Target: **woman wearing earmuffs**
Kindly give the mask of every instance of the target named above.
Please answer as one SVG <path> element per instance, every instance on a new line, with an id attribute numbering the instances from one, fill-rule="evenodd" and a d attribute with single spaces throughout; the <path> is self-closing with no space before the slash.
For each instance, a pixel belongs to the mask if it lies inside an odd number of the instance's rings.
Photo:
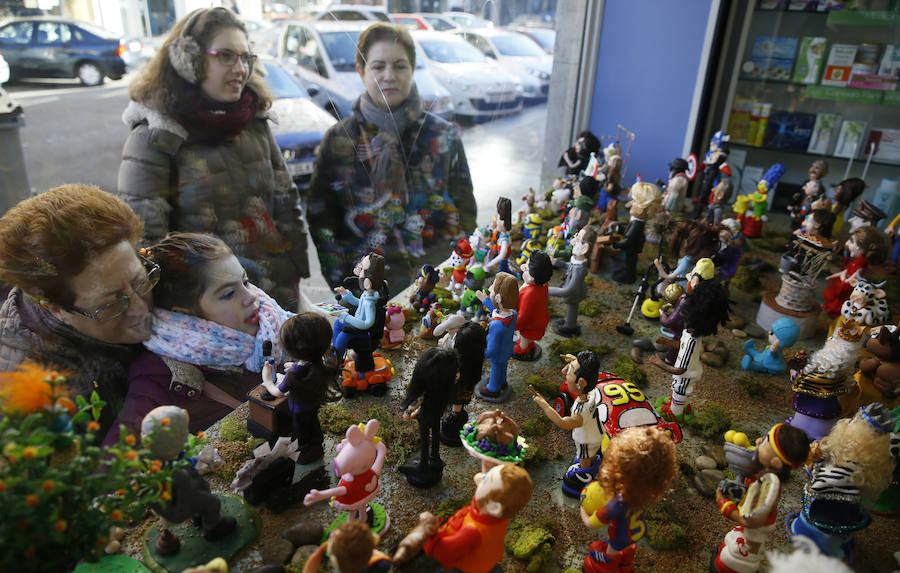
<path id="1" fill-rule="evenodd" d="M 250 49 L 246 27 L 234 12 L 223 8 L 197 9 L 175 24 L 160 50 L 128 88 L 131 101 L 121 117 L 131 131 L 125 144 L 118 176 L 118 196 L 128 203 L 145 221 L 145 240 L 156 243 L 170 231 L 204 232 L 220 236 L 239 258 L 254 284 L 271 294 L 284 308 L 297 309 L 299 279 L 309 276 L 306 226 L 299 207 L 298 195 L 268 124 L 268 111 L 272 100 Z"/>

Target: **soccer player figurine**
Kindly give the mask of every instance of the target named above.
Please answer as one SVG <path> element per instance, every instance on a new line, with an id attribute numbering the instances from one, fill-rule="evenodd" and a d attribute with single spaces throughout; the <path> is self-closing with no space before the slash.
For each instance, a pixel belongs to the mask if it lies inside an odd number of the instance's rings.
<path id="1" fill-rule="evenodd" d="M 764 555 L 764 547 L 767 537 L 776 526 L 776 520 L 782 484 L 789 476 L 791 469 L 799 468 L 807 459 L 809 452 L 809 442 L 805 433 L 784 423 L 779 423 L 771 428 L 766 437 L 757 440 L 756 456 L 759 466 L 759 478 L 752 483 L 739 503 L 727 498 L 722 489 L 717 489 L 716 498 L 720 511 L 724 517 L 739 524 L 725 536 L 724 541 L 715 553 L 710 570 L 721 573 L 755 573 Z"/>
<path id="2" fill-rule="evenodd" d="M 491 318 L 489 322 L 485 355 L 491 365 L 490 375 L 488 379 L 484 379 L 476 386 L 476 393 L 481 399 L 491 402 L 502 402 L 509 398 L 512 389 L 507 383 L 507 372 L 508 362 L 514 352 L 514 333 L 516 329 L 517 313 L 515 309 L 519 300 L 518 284 L 514 276 L 503 271 L 496 275 L 488 293 L 479 290 L 476 295 L 486 309 L 491 312 Z"/>
<path id="3" fill-rule="evenodd" d="M 576 357 L 570 354 L 562 355 L 567 364 L 562 370 L 569 392 L 577 396 L 569 416 L 563 417 L 532 387 L 533 400 L 553 423 L 564 430 L 571 430 L 576 447 L 576 455 L 573 463 L 568 469 L 562 481 L 563 492 L 570 497 L 578 498 L 581 490 L 595 478 L 600 465 L 600 448 L 604 437 L 595 413 L 600 401 L 600 396 L 594 390 L 598 382 L 599 361 L 591 350 L 582 350 Z"/>
<path id="4" fill-rule="evenodd" d="M 521 265 L 522 277 L 524 284 L 519 290 L 518 316 L 516 326 L 519 333 L 519 338 L 514 347 L 513 358 L 524 361 L 534 361 L 539 359 L 543 352 L 537 341 L 542 339 L 550 319 L 548 307 L 549 288 L 548 283 L 552 275 L 553 267 L 549 256 L 542 251 L 534 251 L 529 259 Z"/>
<path id="5" fill-rule="evenodd" d="M 571 243 L 572 257 L 567 266 L 565 281 L 562 287 L 549 287 L 548 292 L 549 296 L 561 297 L 566 303 L 567 307 L 566 318 L 554 323 L 553 328 L 555 332 L 561 336 L 570 337 L 580 335 L 581 330 L 577 323 L 578 309 L 579 304 L 587 295 L 587 289 L 584 283 L 588 270 L 588 255 L 596 239 L 596 232 L 590 227 L 586 227 L 579 231 Z M 551 259 L 556 267 L 560 265 L 553 259 L 551 253 Z"/>
<path id="6" fill-rule="evenodd" d="M 612 439 L 605 455 L 605 462 L 600 470 L 597 481 L 590 482 L 581 493 L 581 520 L 592 529 L 600 529 L 607 523 L 608 539 L 593 542 L 583 564 L 583 572 L 590 573 L 633 571 L 635 544 L 646 532 L 647 527 L 642 518 L 642 509 L 660 499 L 675 476 L 676 466 L 675 444 L 665 431 L 651 426 L 638 426 L 625 429 Z"/>

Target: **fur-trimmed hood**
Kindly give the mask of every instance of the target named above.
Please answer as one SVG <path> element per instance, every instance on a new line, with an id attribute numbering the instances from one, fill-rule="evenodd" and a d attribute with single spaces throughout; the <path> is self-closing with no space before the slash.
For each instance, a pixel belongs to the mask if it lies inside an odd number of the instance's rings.
<path id="1" fill-rule="evenodd" d="M 188 139 L 188 132 L 180 123 L 170 116 L 158 110 L 149 107 L 144 104 L 131 100 L 122 115 L 122 121 L 130 130 L 136 126 L 143 123 L 147 125 L 152 132 L 159 131 L 167 132 L 176 136 L 182 141 Z M 256 119 L 273 119 L 270 115 L 269 110 L 259 110 L 256 115 Z"/>

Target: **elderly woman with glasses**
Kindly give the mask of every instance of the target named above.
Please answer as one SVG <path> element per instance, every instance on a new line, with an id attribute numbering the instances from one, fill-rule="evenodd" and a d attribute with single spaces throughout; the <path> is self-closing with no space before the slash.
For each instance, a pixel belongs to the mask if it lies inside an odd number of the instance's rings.
<path id="1" fill-rule="evenodd" d="M 222 7 L 194 10 L 175 25 L 159 51 L 128 87 L 131 100 L 122 117 L 130 129 L 118 175 L 117 194 L 145 220 L 145 237 L 151 243 L 162 239 L 170 230 L 214 234 L 222 238 L 246 268 L 253 283 L 274 296 L 284 308 L 297 309 L 299 280 L 308 276 L 307 235 L 297 192 L 268 124 L 271 98 L 256 62 L 257 56 L 251 53 L 247 30 L 235 13 Z"/>
<path id="2" fill-rule="evenodd" d="M 110 426 L 125 397 L 127 368 L 140 349 L 140 343 L 151 335 L 151 292 L 159 277 L 159 268 L 143 259 L 136 250 L 142 231 L 141 220 L 125 203 L 95 187 L 69 183 L 18 203 L 0 219 L 0 280 L 11 287 L 0 311 L 0 371 L 14 371 L 24 360 L 33 360 L 68 372 L 69 388 L 77 394 L 88 395 L 95 389 L 109 405 L 103 412 L 100 422 L 104 429 Z"/>

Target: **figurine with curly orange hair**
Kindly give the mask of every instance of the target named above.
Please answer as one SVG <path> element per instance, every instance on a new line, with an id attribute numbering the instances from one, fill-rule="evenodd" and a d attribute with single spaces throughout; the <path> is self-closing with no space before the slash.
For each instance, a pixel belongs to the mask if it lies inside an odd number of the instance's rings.
<path id="1" fill-rule="evenodd" d="M 635 542 L 646 533 L 646 525 L 642 518 L 642 510 L 660 499 L 675 476 L 676 466 L 675 444 L 665 431 L 649 426 L 639 426 L 626 429 L 613 438 L 607 451 L 597 479 L 581 491 L 581 519 L 589 528 L 598 529 L 607 524 L 608 539 L 591 543 L 589 554 L 584 558 L 583 570 L 587 573 L 632 571 L 635 551 Z"/>

